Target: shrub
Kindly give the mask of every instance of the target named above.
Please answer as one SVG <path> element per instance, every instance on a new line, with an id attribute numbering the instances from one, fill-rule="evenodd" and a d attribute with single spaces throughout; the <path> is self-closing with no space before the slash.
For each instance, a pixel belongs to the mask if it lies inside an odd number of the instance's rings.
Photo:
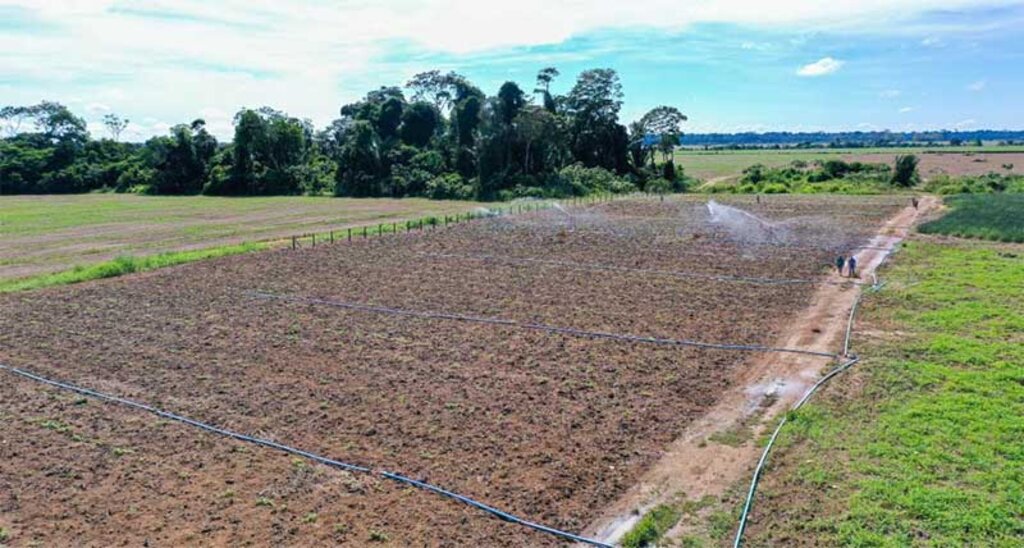
<path id="1" fill-rule="evenodd" d="M 646 191 L 649 192 L 659 194 L 666 194 L 672 192 L 673 188 L 672 182 L 663 178 L 649 180 L 646 184 Z"/>
<path id="2" fill-rule="evenodd" d="M 901 155 L 896 157 L 895 166 L 891 181 L 893 185 L 905 188 L 911 187 L 915 185 L 919 182 L 919 178 L 917 170 L 918 160 L 917 156 L 912 155 Z"/>
<path id="3" fill-rule="evenodd" d="M 573 164 L 562 169 L 559 173 L 560 183 L 554 186 L 564 188 L 570 195 L 582 196 L 594 193 L 622 193 L 635 191 L 636 187 L 631 183 L 617 177 L 609 171 L 599 167 L 586 168 L 581 164 Z"/>
<path id="4" fill-rule="evenodd" d="M 426 184 L 425 193 L 427 197 L 434 199 L 464 200 L 473 198 L 474 193 L 474 189 L 472 185 L 466 183 L 464 179 L 456 173 L 447 173 L 430 179 Z"/>

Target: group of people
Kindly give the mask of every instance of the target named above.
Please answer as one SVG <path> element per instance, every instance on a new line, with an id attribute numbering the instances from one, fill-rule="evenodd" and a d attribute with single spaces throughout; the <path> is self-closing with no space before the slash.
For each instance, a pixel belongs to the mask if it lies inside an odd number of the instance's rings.
<path id="1" fill-rule="evenodd" d="M 857 261 L 854 255 L 847 258 L 841 255 L 836 258 L 835 265 L 840 276 L 844 276 L 844 266 L 845 268 L 846 276 L 852 278 L 857 277 Z"/>

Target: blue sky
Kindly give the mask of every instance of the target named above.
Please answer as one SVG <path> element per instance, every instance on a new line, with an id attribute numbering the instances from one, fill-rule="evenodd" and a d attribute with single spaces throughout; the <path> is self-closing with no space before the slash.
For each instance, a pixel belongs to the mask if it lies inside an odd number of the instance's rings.
<path id="1" fill-rule="evenodd" d="M 271 106 L 324 125 L 337 115 L 338 108 L 378 86 L 401 84 L 414 73 L 433 68 L 459 71 L 491 94 L 507 79 L 531 89 L 537 69 L 555 65 L 563 73 L 553 86 L 558 93 L 568 89 L 579 70 L 608 66 L 620 72 L 626 95 L 622 116 L 626 122 L 661 104 L 674 105 L 689 115 L 688 132 L 730 131 L 897 130 L 1003 128 L 1024 130 L 1024 1 L 907 0 L 749 1 L 628 0 L 520 0 L 495 3 L 484 0 L 363 0 L 286 2 L 269 0 L 0 0 L 0 104 L 31 104 L 43 99 L 61 101 L 89 120 L 94 134 L 104 134 L 98 120 L 111 111 L 133 120 L 126 135 L 136 140 L 167 131 L 168 126 L 203 116 L 219 137 L 231 136 L 231 115 L 241 107 Z"/>

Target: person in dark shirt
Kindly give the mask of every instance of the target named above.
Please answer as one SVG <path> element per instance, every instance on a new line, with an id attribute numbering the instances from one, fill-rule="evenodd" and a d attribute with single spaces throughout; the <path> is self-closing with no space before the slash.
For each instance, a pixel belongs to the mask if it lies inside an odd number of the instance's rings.
<path id="1" fill-rule="evenodd" d="M 852 278 L 857 277 L 857 272 L 856 268 L 857 266 L 857 262 L 856 257 L 852 256 L 847 260 L 847 265 L 848 277 Z"/>
<path id="2" fill-rule="evenodd" d="M 835 259 L 835 264 L 838 275 L 842 276 L 844 266 L 846 262 L 844 256 L 840 255 Z"/>

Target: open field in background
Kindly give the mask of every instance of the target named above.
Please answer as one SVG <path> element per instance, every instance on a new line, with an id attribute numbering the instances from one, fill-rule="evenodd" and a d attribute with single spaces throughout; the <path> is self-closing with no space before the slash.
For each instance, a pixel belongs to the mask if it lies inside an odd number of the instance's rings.
<path id="1" fill-rule="evenodd" d="M 535 329 L 536 325 L 630 335 L 695 339 L 718 343 L 766 344 L 776 340 L 788 317 L 808 304 L 817 284 L 755 284 L 716 276 L 757 276 L 828 281 L 833 254 L 864 244 L 883 221 L 906 204 L 904 197 L 780 196 L 755 201 L 751 196 L 721 197 L 784 226 L 771 235 L 739 233 L 710 221 L 703 197 L 687 196 L 665 200 L 621 200 L 576 210 L 573 217 L 549 210 L 363 241 L 231 256 L 91 283 L 0 295 L 0 362 L 146 402 L 242 432 L 257 434 L 338 459 L 403 472 L 555 527 L 579 532 L 627 489 L 681 432 L 733 384 L 752 353 L 592 337 Z M 0 387 L 0 518 L 14 542 L 204 544 L 296 544 L 389 542 L 398 545 L 558 545 L 557 541 L 422 491 L 318 466 L 11 377 Z M 499 323 L 392 314 L 396 309 L 502 319 Z"/>
<path id="2" fill-rule="evenodd" d="M 990 172 L 1024 174 L 1024 147 L 1013 146 L 1003 147 L 984 146 L 980 147 L 939 148 L 935 149 L 915 148 L 814 149 L 752 150 L 727 150 L 717 151 L 677 150 L 674 156 L 676 164 L 684 168 L 686 174 L 706 181 L 715 178 L 739 176 L 745 168 L 759 163 L 769 167 L 783 166 L 797 160 L 807 161 L 837 159 L 870 163 L 884 163 L 892 165 L 897 155 L 914 154 L 920 158 L 919 170 L 922 177 L 926 179 L 943 173 L 951 175 L 980 175 Z M 1014 164 L 1011 170 L 1004 169 L 1002 164 Z"/>
<path id="3" fill-rule="evenodd" d="M 801 409 L 783 431 L 763 477 L 747 538 L 747 546 L 837 545 L 878 546 L 1019 546 L 1024 536 L 1024 373 L 1024 254 L 1019 246 L 946 241 L 935 245 L 926 237 L 912 242 L 894 258 L 894 266 L 884 275 L 889 282 L 885 290 L 866 299 L 854 334 L 861 361 L 845 378 L 826 387 L 811 404 Z"/>
<path id="4" fill-rule="evenodd" d="M 80 195 L 9 196 L 0 197 L 0 281 L 37 275 L 110 260 L 121 255 L 143 256 L 269 240 L 303 233 L 462 212 L 486 205 L 474 202 L 438 201 L 423 199 L 360 199 L 317 197 L 258 197 L 244 198 L 140 196 L 119 194 L 84 194 Z"/>

